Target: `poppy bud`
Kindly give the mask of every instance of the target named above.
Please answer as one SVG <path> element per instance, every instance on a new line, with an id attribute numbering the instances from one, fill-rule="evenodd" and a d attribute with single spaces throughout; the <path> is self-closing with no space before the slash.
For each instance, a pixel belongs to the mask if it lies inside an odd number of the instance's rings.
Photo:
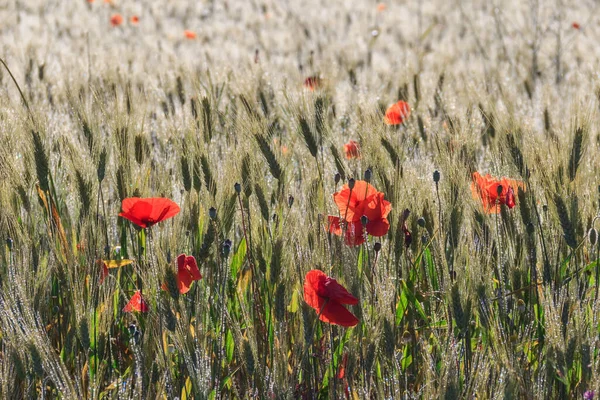
<path id="1" fill-rule="evenodd" d="M 369 167 L 364 173 L 364 180 L 368 183 L 370 183 L 372 176 L 372 171 Z"/>
<path id="2" fill-rule="evenodd" d="M 375 252 L 379 252 L 381 249 L 381 244 L 380 242 L 376 242 L 374 245 L 374 250 Z"/>
<path id="3" fill-rule="evenodd" d="M 590 228 L 589 235 L 588 233 L 590 243 L 592 246 L 596 245 L 597 241 L 597 232 L 593 227 L 591 230 Z"/>
<path id="4" fill-rule="evenodd" d="M 351 191 L 354 188 L 355 184 L 355 180 L 354 178 L 350 178 L 348 182 L 348 186 Z"/>
<path id="5" fill-rule="evenodd" d="M 528 223 L 526 227 L 526 230 L 529 235 L 530 233 L 530 235 L 534 233 L 534 225 L 532 223 Z"/>
<path id="6" fill-rule="evenodd" d="M 9 237 L 9 238 L 6 239 L 6 243 L 9 249 L 9 251 L 12 251 L 13 245 L 13 239 Z"/>
<path id="7" fill-rule="evenodd" d="M 241 192 L 241 184 L 237 182 L 234 184 L 234 188 L 237 194 L 240 194 Z"/>
<path id="8" fill-rule="evenodd" d="M 523 299 L 518 299 L 517 303 L 517 307 L 519 311 L 521 313 L 525 311 L 525 303 Z"/>
<path id="9" fill-rule="evenodd" d="M 288 198 L 288 206 L 291 208 L 294 202 L 294 197 L 290 195 Z"/>
<path id="10" fill-rule="evenodd" d="M 422 227 L 421 228 L 425 227 L 426 222 L 424 218 L 423 217 L 419 217 L 417 221 L 418 226 Z"/>
<path id="11" fill-rule="evenodd" d="M 338 184 L 341 178 L 341 177 L 340 173 L 336 173 L 334 176 L 334 180 L 336 185 Z"/>
<path id="12" fill-rule="evenodd" d="M 405 344 L 407 344 L 411 342 L 412 341 L 412 337 L 409 331 L 404 331 L 402 337 L 402 342 Z"/>
<path id="13" fill-rule="evenodd" d="M 167 263 L 170 263 L 171 261 L 171 252 L 169 249 L 167 252 L 166 259 Z"/>
<path id="14" fill-rule="evenodd" d="M 546 204 L 545 203 L 542 207 L 544 213 L 547 213 L 548 209 L 548 205 Z"/>
<path id="15" fill-rule="evenodd" d="M 227 258 L 230 252 L 232 243 L 231 240 L 227 239 L 226 239 L 223 244 L 222 249 L 222 255 L 226 258 Z"/>
<path id="16" fill-rule="evenodd" d="M 440 180 L 440 172 L 437 170 L 435 170 L 433 174 L 433 179 L 435 183 L 438 183 Z"/>
<path id="17" fill-rule="evenodd" d="M 368 222 L 368 217 L 364 215 L 361 218 L 361 223 L 363 227 L 367 227 L 366 226 Z"/>
<path id="18" fill-rule="evenodd" d="M 217 210 L 213 207 L 212 206 L 209 210 L 209 217 L 214 220 L 217 216 Z"/>
<path id="19" fill-rule="evenodd" d="M 106 246 L 105 245 L 104 252 L 107 258 L 108 256 L 109 258 L 110 250 L 110 246 Z"/>

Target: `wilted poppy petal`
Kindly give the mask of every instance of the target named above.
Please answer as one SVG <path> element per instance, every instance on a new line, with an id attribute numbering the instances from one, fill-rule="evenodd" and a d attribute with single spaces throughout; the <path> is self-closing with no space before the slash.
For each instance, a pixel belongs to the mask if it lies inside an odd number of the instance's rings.
<path id="1" fill-rule="evenodd" d="M 192 282 L 202 279 L 202 277 L 198 268 L 195 258 L 192 256 L 187 256 L 184 254 L 180 254 L 177 259 L 178 269 L 177 282 L 180 294 L 186 294 L 190 289 Z"/>
<path id="2" fill-rule="evenodd" d="M 148 306 L 144 299 L 143 299 L 141 294 L 139 290 L 134 293 L 129 302 L 123 309 L 124 312 L 130 312 L 134 311 L 141 312 L 147 312 L 148 310 Z"/>

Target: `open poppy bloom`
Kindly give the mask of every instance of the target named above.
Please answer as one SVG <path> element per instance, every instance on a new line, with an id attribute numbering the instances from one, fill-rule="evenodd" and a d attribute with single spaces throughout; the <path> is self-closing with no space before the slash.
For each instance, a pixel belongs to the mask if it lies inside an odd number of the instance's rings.
<path id="1" fill-rule="evenodd" d="M 474 199 L 480 199 L 486 213 L 498 213 L 500 210 L 500 204 L 504 204 L 509 208 L 515 207 L 515 193 L 519 187 L 523 189 L 526 187 L 523 182 L 505 178 L 499 179 L 494 178 L 489 174 L 482 176 L 476 171 L 473 175 L 473 180 L 471 184 L 471 190 Z M 498 193 L 500 185 L 502 188 L 499 196 Z"/>
<path id="2" fill-rule="evenodd" d="M 310 76 L 305 79 L 303 84 L 305 88 L 310 89 L 308 90 L 313 91 L 317 89 L 321 86 L 321 78 L 317 76 Z"/>
<path id="3" fill-rule="evenodd" d="M 352 295 L 334 279 L 328 276 L 320 270 L 311 270 L 306 274 L 304 286 L 304 300 L 310 307 L 314 308 L 319 315 L 321 321 L 346 327 L 352 327 L 358 324 L 359 320 L 349 311 L 343 305 L 357 305 L 359 300 Z"/>
<path id="4" fill-rule="evenodd" d="M 121 25 L 123 22 L 123 17 L 119 14 L 113 14 L 110 19 L 110 22 L 113 27 L 115 27 Z"/>
<path id="5" fill-rule="evenodd" d="M 177 275 L 177 284 L 180 294 L 186 294 L 190 289 L 192 282 L 202 279 L 202 276 L 198 268 L 195 258 L 192 256 L 187 256 L 184 254 L 182 254 L 177 257 L 178 274 Z M 161 288 L 164 290 L 168 290 L 166 284 L 163 284 Z"/>
<path id="6" fill-rule="evenodd" d="M 184 36 L 188 39 L 195 39 L 197 36 L 195 32 L 190 30 L 184 30 Z"/>
<path id="7" fill-rule="evenodd" d="M 123 309 L 124 312 L 130 312 L 134 311 L 141 312 L 146 312 L 150 309 L 147 304 L 143 298 L 141 293 L 138 289 L 131 298 L 129 302 Z"/>
<path id="8" fill-rule="evenodd" d="M 410 113 L 410 107 L 405 101 L 401 100 L 396 103 L 390 106 L 386 111 L 384 120 L 385 124 L 390 125 L 400 125 L 409 117 Z"/>
<path id="9" fill-rule="evenodd" d="M 351 140 L 346 144 L 345 143 L 344 148 L 345 154 L 347 159 L 356 159 L 360 158 L 359 146 L 358 142 Z"/>
<path id="10" fill-rule="evenodd" d="M 362 244 L 365 240 L 361 219 L 362 215 L 367 217 L 366 232 L 371 235 L 379 237 L 385 235 L 388 231 L 390 225 L 387 216 L 392 208 L 391 203 L 385 200 L 383 192 L 378 192 L 374 187 L 365 181 L 356 181 L 352 191 L 346 183 L 339 192 L 334 193 L 333 197 L 335 202 L 338 207 L 341 217 L 328 216 L 329 228 L 329 232 L 333 233 L 341 236 L 345 228 L 345 240 L 346 244 L 354 246 Z"/>
<path id="11" fill-rule="evenodd" d="M 127 198 L 122 201 L 122 212 L 118 215 L 127 219 L 142 228 L 147 228 L 157 223 L 172 217 L 178 214 L 180 210 L 179 206 L 171 200 L 166 198 L 140 198 L 135 197 L 131 198 Z"/>

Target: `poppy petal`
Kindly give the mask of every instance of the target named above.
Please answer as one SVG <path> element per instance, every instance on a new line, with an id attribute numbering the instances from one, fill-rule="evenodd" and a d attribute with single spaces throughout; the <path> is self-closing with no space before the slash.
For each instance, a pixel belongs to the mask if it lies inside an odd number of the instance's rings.
<path id="1" fill-rule="evenodd" d="M 363 227 L 361 221 L 356 221 L 354 222 L 348 222 L 347 224 L 345 238 L 345 243 L 350 246 L 356 246 L 361 244 L 365 242 L 365 235 L 363 231 Z"/>
<path id="2" fill-rule="evenodd" d="M 333 216 L 328 216 L 328 232 L 340 236 L 342 235 L 341 220 L 341 218 Z"/>
<path id="3" fill-rule="evenodd" d="M 138 290 L 133 295 L 128 303 L 123 309 L 124 312 L 130 312 L 134 311 L 141 312 L 148 312 L 148 306 L 142 296 L 140 291 Z"/>
<path id="4" fill-rule="evenodd" d="M 321 321 L 330 323 L 346 327 L 352 327 L 358 324 L 359 320 L 348 310 L 342 305 L 334 301 L 329 300 L 324 307 L 319 318 Z"/>
<path id="5" fill-rule="evenodd" d="M 358 304 L 358 299 L 348 292 L 343 286 L 338 283 L 335 279 L 328 277 L 326 280 L 325 285 L 327 292 L 327 296 L 331 301 L 335 301 L 341 304 L 346 304 L 353 305 Z"/>
<path id="6" fill-rule="evenodd" d="M 379 237 L 387 234 L 390 226 L 389 222 L 386 218 L 382 218 L 377 220 L 369 220 L 366 227 L 367 233 L 373 236 Z"/>

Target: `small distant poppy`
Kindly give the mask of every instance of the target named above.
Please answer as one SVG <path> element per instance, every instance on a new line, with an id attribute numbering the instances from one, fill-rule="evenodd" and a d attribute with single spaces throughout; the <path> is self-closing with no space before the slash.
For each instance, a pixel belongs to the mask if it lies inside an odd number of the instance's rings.
<path id="1" fill-rule="evenodd" d="M 486 213 L 498 213 L 500 210 L 500 204 L 505 204 L 508 208 L 512 208 L 516 205 L 515 198 L 515 191 L 518 191 L 518 188 L 525 189 L 525 186 L 523 182 L 505 178 L 499 179 L 494 178 L 489 174 L 482 176 L 478 172 L 474 172 L 471 184 L 471 189 L 473 198 L 480 199 Z M 502 189 L 498 190 L 501 185 Z"/>
<path id="2" fill-rule="evenodd" d="M 110 22 L 113 27 L 116 27 L 122 24 L 123 22 L 123 17 L 119 14 L 113 14 L 110 19 Z"/>
<path id="3" fill-rule="evenodd" d="M 127 219 L 142 228 L 150 227 L 157 223 L 179 214 L 180 208 L 176 203 L 169 199 L 165 198 L 140 198 L 134 197 L 132 198 L 127 198 L 122 201 L 122 212 L 118 215 Z"/>
<path id="4" fill-rule="evenodd" d="M 320 77 L 316 76 L 310 76 L 305 79 L 303 84 L 305 88 L 310 89 L 308 90 L 313 91 L 319 88 L 320 88 L 322 82 Z"/>
<path id="5" fill-rule="evenodd" d="M 580 24 L 577 22 L 573 22 L 572 24 L 572 28 L 578 30 L 582 29 L 581 28 Z"/>
<path id="6" fill-rule="evenodd" d="M 405 101 L 401 100 L 396 103 L 390 106 L 387 110 L 385 115 L 384 122 L 388 125 L 399 125 L 406 121 L 410 114 L 410 106 Z"/>
<path id="7" fill-rule="evenodd" d="M 188 39 L 195 39 L 197 36 L 195 32 L 190 30 L 184 30 L 184 36 Z"/>
<path id="8" fill-rule="evenodd" d="M 387 7 L 385 3 L 378 3 L 377 7 L 377 11 L 381 12 L 385 10 Z"/>
<path id="9" fill-rule="evenodd" d="M 344 145 L 344 149 L 345 153 L 347 159 L 356 159 L 360 158 L 359 145 L 359 143 L 353 140 L 350 140 L 349 142 Z"/>
<path id="10" fill-rule="evenodd" d="M 130 312 L 134 311 L 139 312 L 146 312 L 150 309 L 147 304 L 143 298 L 141 293 L 138 289 L 131 298 L 127 305 L 123 309 L 124 312 Z"/>
<path id="11" fill-rule="evenodd" d="M 378 191 L 371 185 L 367 182 L 358 180 L 355 184 L 352 191 L 346 183 L 340 191 L 333 194 L 334 200 L 339 210 L 341 217 L 328 216 L 329 228 L 329 232 L 340 236 L 344 230 L 341 225 L 344 225 L 345 231 L 345 240 L 346 244 L 353 246 L 359 245 L 365 242 L 361 217 L 366 216 L 367 222 L 365 229 L 367 233 L 373 236 L 382 236 L 387 234 L 390 225 L 387 216 L 392 208 L 391 203 L 384 199 L 384 194 Z"/>
<path id="12" fill-rule="evenodd" d="M 132 25 L 138 25 L 139 21 L 139 17 L 136 15 L 134 15 L 130 17 L 130 21 Z"/>
<path id="13" fill-rule="evenodd" d="M 183 294 L 187 293 L 190 289 L 192 282 L 202 279 L 202 276 L 198 268 L 195 258 L 192 256 L 187 256 L 184 254 L 182 254 L 177 257 L 178 274 L 177 275 L 177 285 L 180 293 Z M 167 290 L 166 283 L 162 285 L 162 290 Z"/>
<path id="14" fill-rule="evenodd" d="M 311 270 L 306 275 L 304 285 L 304 301 L 317 312 L 321 321 L 346 327 L 352 327 L 358 324 L 359 320 L 349 311 L 343 305 L 357 305 L 359 300 L 352 295 L 341 285 L 334 279 L 328 276 L 320 270 Z"/>

